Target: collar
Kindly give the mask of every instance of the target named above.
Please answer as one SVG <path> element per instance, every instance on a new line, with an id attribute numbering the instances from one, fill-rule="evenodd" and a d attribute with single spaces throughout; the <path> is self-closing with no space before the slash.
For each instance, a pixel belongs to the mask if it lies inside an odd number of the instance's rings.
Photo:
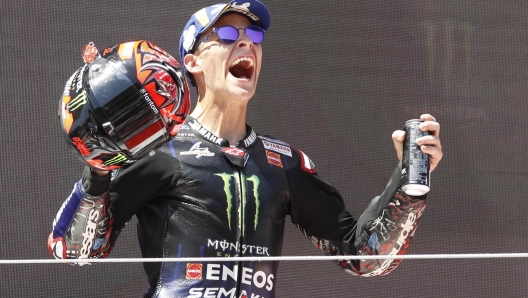
<path id="1" fill-rule="evenodd" d="M 218 145 L 224 147 L 230 147 L 229 141 L 223 138 L 217 136 L 201 125 L 198 120 L 190 116 L 187 116 L 186 123 L 190 128 L 204 139 L 210 142 Z M 249 147 L 254 144 L 257 139 L 257 134 L 250 126 L 246 124 L 246 136 L 236 144 L 236 147 L 240 147 L 245 148 Z"/>

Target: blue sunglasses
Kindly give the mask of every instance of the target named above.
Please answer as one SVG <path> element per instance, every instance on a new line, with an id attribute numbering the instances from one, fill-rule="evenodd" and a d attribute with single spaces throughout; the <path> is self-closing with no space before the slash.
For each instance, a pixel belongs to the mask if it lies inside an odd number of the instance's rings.
<path id="1" fill-rule="evenodd" d="M 220 41 L 227 44 L 231 44 L 237 41 L 240 35 L 239 32 L 240 30 L 244 30 L 245 34 L 249 37 L 254 44 L 260 44 L 264 38 L 265 30 L 257 26 L 249 26 L 245 28 L 236 28 L 230 25 L 227 25 L 216 28 L 213 28 L 212 32 L 210 33 L 196 45 L 207 40 L 211 34 L 216 33 Z"/>

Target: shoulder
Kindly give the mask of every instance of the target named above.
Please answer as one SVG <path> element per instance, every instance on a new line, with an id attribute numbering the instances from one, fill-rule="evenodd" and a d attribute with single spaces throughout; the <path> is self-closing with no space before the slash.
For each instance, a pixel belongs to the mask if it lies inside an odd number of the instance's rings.
<path id="1" fill-rule="evenodd" d="M 130 180 L 150 178 L 150 177 L 157 178 L 166 176 L 169 174 L 178 176 L 181 168 L 179 161 L 168 154 L 162 153 L 160 149 L 152 152 L 147 156 L 126 167 L 113 171 L 112 175 L 120 180 Z"/>
<path id="2" fill-rule="evenodd" d="M 294 157 L 293 156 L 295 152 L 295 148 L 290 145 L 290 144 L 278 139 L 268 136 L 257 134 L 258 139 L 260 139 L 260 141 L 265 149 L 268 150 L 273 151 L 290 157 Z"/>
<path id="3" fill-rule="evenodd" d="M 314 164 L 310 158 L 301 150 L 292 145 L 287 142 L 283 141 L 268 135 L 263 135 L 257 134 L 257 135 L 266 151 L 280 154 L 286 156 L 302 169 L 304 171 L 313 174 L 317 172 Z"/>

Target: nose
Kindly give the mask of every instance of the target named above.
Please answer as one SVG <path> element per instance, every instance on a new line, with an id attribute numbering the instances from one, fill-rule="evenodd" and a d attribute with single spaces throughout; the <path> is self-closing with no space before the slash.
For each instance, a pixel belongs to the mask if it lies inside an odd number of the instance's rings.
<path id="1" fill-rule="evenodd" d="M 239 28 L 239 37 L 237 41 L 237 47 L 241 48 L 245 47 L 252 48 L 254 44 L 253 45 L 253 41 L 250 38 L 246 33 L 244 28 Z"/>

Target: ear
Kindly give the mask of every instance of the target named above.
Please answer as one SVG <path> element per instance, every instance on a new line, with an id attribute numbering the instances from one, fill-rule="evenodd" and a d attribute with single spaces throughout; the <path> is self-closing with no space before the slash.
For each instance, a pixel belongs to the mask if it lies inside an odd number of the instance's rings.
<path id="1" fill-rule="evenodd" d="M 197 56 L 193 54 L 188 54 L 184 56 L 183 62 L 184 64 L 186 69 L 192 74 L 194 75 L 202 72 L 201 66 L 200 65 L 198 61 L 198 56 Z"/>

